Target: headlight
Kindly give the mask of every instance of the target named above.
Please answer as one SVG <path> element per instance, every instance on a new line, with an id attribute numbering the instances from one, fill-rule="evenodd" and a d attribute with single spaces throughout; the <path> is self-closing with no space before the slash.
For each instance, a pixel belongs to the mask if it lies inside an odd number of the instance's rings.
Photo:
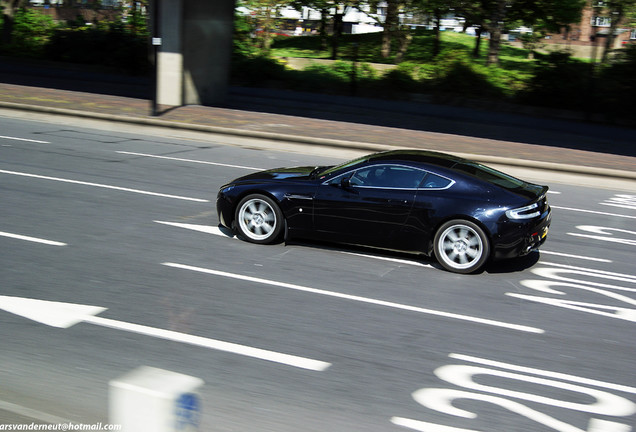
<path id="1" fill-rule="evenodd" d="M 230 184 L 228 185 L 222 186 L 219 191 L 220 194 L 225 194 L 232 190 L 235 186 L 236 185 Z"/>
<path id="2" fill-rule="evenodd" d="M 539 204 L 535 202 L 535 203 L 519 208 L 506 211 L 506 216 L 510 219 L 516 220 L 523 219 L 530 219 L 538 216 L 542 213 L 538 210 Z"/>

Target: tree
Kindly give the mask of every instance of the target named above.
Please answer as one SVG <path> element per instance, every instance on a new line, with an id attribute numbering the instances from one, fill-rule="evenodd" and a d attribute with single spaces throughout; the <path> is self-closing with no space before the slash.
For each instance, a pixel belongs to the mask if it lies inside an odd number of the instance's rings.
<path id="1" fill-rule="evenodd" d="M 422 13 L 432 18 L 434 25 L 434 32 L 433 55 L 434 56 L 438 55 L 441 49 L 441 35 L 440 28 L 443 17 L 453 11 L 453 1 L 435 0 L 417 0 L 414 5 L 420 13 Z"/>
<path id="2" fill-rule="evenodd" d="M 504 32 L 523 25 L 539 29 L 555 31 L 571 23 L 580 21 L 581 12 L 585 4 L 585 0 L 471 0 L 458 2 L 458 15 L 470 21 L 475 25 L 489 32 L 490 36 L 487 64 L 498 64 L 501 45 L 501 38 Z M 623 0 L 627 1 L 636 1 L 636 0 Z"/>
<path id="3" fill-rule="evenodd" d="M 7 45 L 11 43 L 11 39 L 13 31 L 14 18 L 17 11 L 27 0 L 0 0 L 0 6 L 2 9 L 2 16 L 3 20 L 1 41 L 2 45 Z"/>
<path id="4" fill-rule="evenodd" d="M 282 7 L 290 5 L 291 0 L 241 0 L 240 5 L 244 6 L 251 11 L 253 20 L 252 24 L 254 29 L 254 34 L 261 51 L 265 53 L 269 52 L 273 40 L 272 33 L 278 22 L 279 11 Z"/>
<path id="5" fill-rule="evenodd" d="M 605 40 L 605 44 L 601 61 L 603 64 L 607 63 L 610 51 L 613 47 L 619 25 L 625 21 L 630 21 L 636 18 L 636 0 L 608 0 L 602 3 L 609 19 L 610 25 L 608 34 Z M 631 23 L 633 26 L 633 21 Z"/>
<path id="6" fill-rule="evenodd" d="M 327 22 L 331 19 L 332 23 L 331 46 L 331 58 L 336 60 L 339 47 L 339 43 L 343 30 L 343 19 L 346 14 L 352 7 L 359 6 L 361 2 L 360 0 L 290 0 L 290 5 L 300 11 L 304 6 L 321 12 L 321 24 L 320 29 L 321 41 L 321 45 L 324 50 L 327 46 Z"/>
<path id="7" fill-rule="evenodd" d="M 397 50 L 395 53 L 395 63 L 399 63 L 403 57 L 412 39 L 412 36 L 408 27 L 401 22 L 401 16 L 410 13 L 415 12 L 415 5 L 423 0 L 370 0 L 366 2 L 368 8 L 367 15 L 376 20 L 377 24 L 383 27 L 381 47 L 381 56 L 388 59 L 392 53 L 393 41 L 397 41 Z M 378 12 L 379 8 L 382 4 L 386 5 L 384 18 L 383 20 Z M 363 10 L 364 2 L 360 2 L 358 9 Z"/>

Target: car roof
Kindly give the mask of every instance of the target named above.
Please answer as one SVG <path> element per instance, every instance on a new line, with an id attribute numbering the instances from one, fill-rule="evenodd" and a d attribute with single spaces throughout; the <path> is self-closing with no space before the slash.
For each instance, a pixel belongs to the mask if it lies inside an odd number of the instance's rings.
<path id="1" fill-rule="evenodd" d="M 455 156 L 443 153 L 420 150 L 393 150 L 374 154 L 369 157 L 368 162 L 389 161 L 397 161 L 429 164 L 447 168 L 451 168 L 458 163 L 466 162 L 465 159 Z"/>

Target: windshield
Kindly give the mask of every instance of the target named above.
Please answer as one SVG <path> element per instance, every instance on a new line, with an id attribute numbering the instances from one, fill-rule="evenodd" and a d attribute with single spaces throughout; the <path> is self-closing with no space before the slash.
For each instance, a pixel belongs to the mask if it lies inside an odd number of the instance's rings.
<path id="1" fill-rule="evenodd" d="M 485 181 L 498 185 L 507 189 L 516 189 L 524 187 L 527 184 L 521 180 L 494 169 L 478 163 L 470 162 L 462 162 L 453 166 L 453 169 L 466 173 Z"/>
<path id="2" fill-rule="evenodd" d="M 366 161 L 370 158 L 368 155 L 344 163 L 336 166 L 328 167 L 322 171 L 317 174 L 321 177 L 324 177 L 336 172 Z"/>

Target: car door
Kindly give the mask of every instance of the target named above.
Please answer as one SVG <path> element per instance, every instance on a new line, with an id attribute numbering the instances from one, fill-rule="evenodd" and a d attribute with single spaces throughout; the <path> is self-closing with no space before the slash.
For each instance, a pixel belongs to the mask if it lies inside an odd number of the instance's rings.
<path id="1" fill-rule="evenodd" d="M 371 245 L 389 245 L 391 241 L 404 225 L 412 208 L 418 187 L 424 177 L 425 172 L 416 168 L 395 164 L 373 164 L 345 173 L 318 186 L 314 202 L 314 226 L 317 232 L 327 235 L 337 235 L 342 241 L 351 241 Z"/>

